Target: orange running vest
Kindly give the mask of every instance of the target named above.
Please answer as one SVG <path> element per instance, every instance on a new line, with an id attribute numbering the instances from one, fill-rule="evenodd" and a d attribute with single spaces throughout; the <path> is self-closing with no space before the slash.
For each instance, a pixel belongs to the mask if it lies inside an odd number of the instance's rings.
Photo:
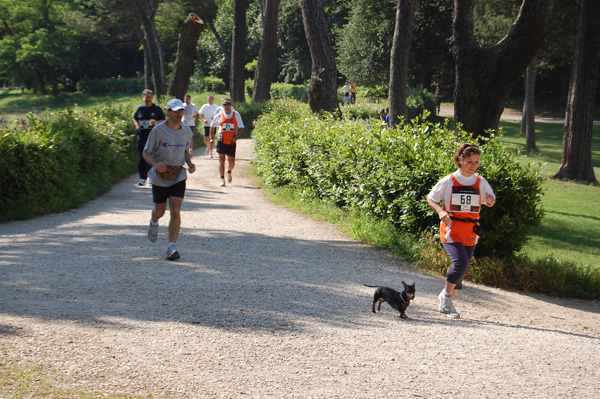
<path id="1" fill-rule="evenodd" d="M 475 184 L 471 186 L 466 186 L 459 183 L 453 174 L 451 174 L 452 184 L 452 193 L 450 199 L 450 204 L 444 203 L 444 210 L 448 212 L 453 217 L 463 219 L 471 219 L 478 220 L 481 207 L 480 182 L 482 177 L 478 174 Z M 440 231 L 441 241 L 445 243 L 461 242 L 466 246 L 472 246 L 477 243 L 478 237 L 473 231 L 474 223 L 453 220 L 448 224 L 442 221 L 440 224 Z"/>
<path id="2" fill-rule="evenodd" d="M 232 118 L 227 118 L 225 112 L 222 112 L 220 121 L 222 142 L 229 145 L 232 144 L 232 140 L 235 135 L 237 131 L 237 120 L 235 116 L 235 111 L 232 111 Z"/>

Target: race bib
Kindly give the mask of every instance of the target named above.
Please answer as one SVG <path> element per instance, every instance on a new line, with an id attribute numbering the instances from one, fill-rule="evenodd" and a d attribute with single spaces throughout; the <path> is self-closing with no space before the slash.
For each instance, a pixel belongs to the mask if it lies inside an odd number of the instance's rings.
<path id="1" fill-rule="evenodd" d="M 139 120 L 138 123 L 139 127 L 143 129 L 148 129 L 152 128 L 151 121 L 149 120 Z"/>
<path id="2" fill-rule="evenodd" d="M 475 187 L 458 187 L 454 186 L 451 198 L 451 210 L 455 212 L 468 212 L 475 213 L 479 212 L 480 208 L 480 200 L 479 189 Z"/>
<path id="3" fill-rule="evenodd" d="M 222 129 L 223 131 L 227 131 L 229 132 L 234 131 L 235 127 L 235 124 L 231 123 L 223 123 L 222 125 Z"/>

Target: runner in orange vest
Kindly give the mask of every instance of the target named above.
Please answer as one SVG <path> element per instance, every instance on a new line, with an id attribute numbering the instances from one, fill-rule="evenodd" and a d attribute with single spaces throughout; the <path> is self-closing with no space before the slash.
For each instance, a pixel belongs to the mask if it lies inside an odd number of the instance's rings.
<path id="1" fill-rule="evenodd" d="M 453 318 L 460 317 L 452 303 L 459 289 L 462 289 L 462 281 L 468 270 L 473 253 L 478 240 L 484 234 L 479 223 L 479 213 L 483 204 L 491 208 L 495 203 L 495 194 L 487 181 L 481 176 L 476 173 L 481 153 L 477 146 L 470 144 L 463 144 L 458 149 L 453 158 L 459 169 L 453 173 L 442 178 L 434 187 L 427 196 L 428 205 L 438 213 L 440 220 L 440 233 L 442 244 L 452 260 L 452 264 L 446 276 L 445 288 L 439 295 L 439 311 Z"/>
<path id="2" fill-rule="evenodd" d="M 211 128 L 210 137 L 214 138 L 216 128 L 218 128 L 217 143 L 216 150 L 219 156 L 219 171 L 221 180 L 220 187 L 226 187 L 225 176 L 225 162 L 226 156 L 228 161 L 227 178 L 228 183 L 232 183 L 232 171 L 235 165 L 236 142 L 238 137 L 242 135 L 245 127 L 240 114 L 232 109 L 231 100 L 225 97 L 222 101 L 222 107 L 215 115 L 211 123 Z"/>

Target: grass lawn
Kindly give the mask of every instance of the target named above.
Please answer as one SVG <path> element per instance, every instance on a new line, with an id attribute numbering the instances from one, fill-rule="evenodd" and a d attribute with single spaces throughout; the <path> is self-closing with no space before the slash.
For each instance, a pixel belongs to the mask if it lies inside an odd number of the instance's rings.
<path id="1" fill-rule="evenodd" d="M 544 190 L 543 205 L 545 216 L 540 226 L 533 229 L 529 240 L 522 252 L 534 259 L 550 256 L 560 260 L 571 260 L 584 265 L 600 266 L 600 217 L 597 213 L 600 209 L 600 184 L 582 184 L 551 179 L 560 167 L 562 152 L 563 125 L 559 123 L 536 123 L 536 141 L 537 151 L 525 152 L 525 138 L 519 136 L 519 122 L 504 121 L 500 124 L 504 132 L 504 142 L 517 148 L 523 149 L 522 162 L 544 164 L 544 174 L 547 178 L 543 185 Z M 592 160 L 596 177 L 600 178 L 600 126 L 595 126 L 592 142 Z"/>

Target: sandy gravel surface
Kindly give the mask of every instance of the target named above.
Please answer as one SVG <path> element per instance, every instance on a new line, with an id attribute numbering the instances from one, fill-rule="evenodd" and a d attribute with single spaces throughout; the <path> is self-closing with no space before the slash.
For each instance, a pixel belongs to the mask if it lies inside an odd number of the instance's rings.
<path id="1" fill-rule="evenodd" d="M 244 171 L 251 157 L 251 140 L 240 140 L 233 185 L 220 189 L 216 160 L 195 156 L 198 170 L 188 181 L 179 246 L 182 258 L 176 262 L 165 261 L 167 216 L 161 220 L 159 242 L 150 245 L 145 235 L 151 207 L 151 189 L 137 187 L 135 175 L 116 185 L 109 193 L 75 211 L 0 226 L 0 344 L 6 358 L 51 364 L 64 375 L 63 386 L 108 392 L 125 392 L 172 398 L 444 398 L 600 398 L 600 303 L 552 298 L 493 289 L 469 284 L 455 303 L 463 319 L 453 321 L 436 312 L 436 299 L 444 280 L 421 273 L 395 257 L 352 240 L 335 227 L 270 203 Z M 401 287 L 401 281 L 416 282 L 417 296 L 406 312 L 410 319 L 402 320 L 386 303 L 379 314 L 370 313 L 373 290 L 362 283 Z"/>

